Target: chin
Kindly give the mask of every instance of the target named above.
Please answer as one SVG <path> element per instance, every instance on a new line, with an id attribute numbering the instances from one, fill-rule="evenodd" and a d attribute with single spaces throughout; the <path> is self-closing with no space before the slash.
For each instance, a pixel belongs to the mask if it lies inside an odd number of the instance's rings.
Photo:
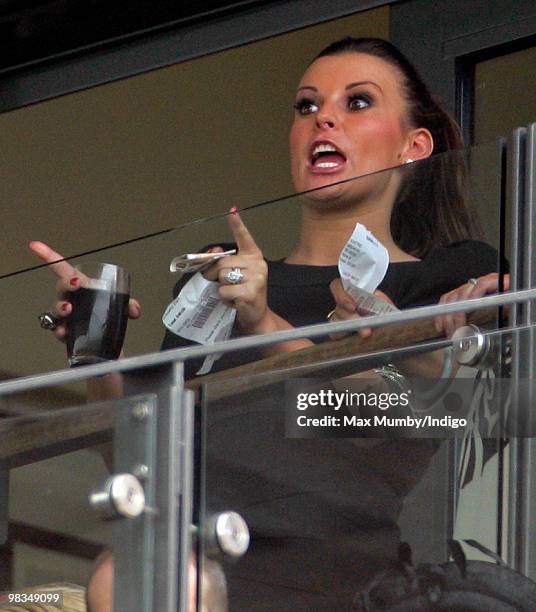
<path id="1" fill-rule="evenodd" d="M 338 196 L 347 190 L 348 186 L 344 181 L 349 177 L 341 175 L 331 174 L 333 175 L 310 175 L 306 177 L 302 177 L 303 180 L 295 181 L 295 185 L 297 192 L 312 191 L 304 197 L 313 200 L 330 200 Z"/>
<path id="2" fill-rule="evenodd" d="M 336 185 L 328 186 L 306 194 L 303 197 L 307 203 L 317 207 L 321 207 L 328 204 L 331 208 L 345 206 L 356 202 L 356 194 L 351 192 L 347 189 L 348 185 Z"/>

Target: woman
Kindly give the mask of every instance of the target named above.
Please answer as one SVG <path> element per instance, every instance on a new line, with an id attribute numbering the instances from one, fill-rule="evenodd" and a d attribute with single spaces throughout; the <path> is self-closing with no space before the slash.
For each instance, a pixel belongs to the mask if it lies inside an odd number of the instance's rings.
<path id="1" fill-rule="evenodd" d="M 472 219 L 465 206 L 463 194 L 463 161 L 460 155 L 442 156 L 433 167 L 438 180 L 419 180 L 419 173 L 428 169 L 415 168 L 398 191 L 393 193 L 394 172 L 339 184 L 330 188 L 318 189 L 339 182 L 462 147 L 458 126 L 429 93 L 411 65 L 395 47 L 383 40 L 346 38 L 327 47 L 313 61 L 304 75 L 297 92 L 294 122 L 290 134 L 292 176 L 297 192 L 319 189 L 305 196 L 300 241 L 284 262 L 270 263 L 270 273 L 292 277 L 285 290 L 294 287 L 295 266 L 309 266 L 308 271 L 329 283 L 338 278 L 337 259 L 356 222 L 362 222 L 387 248 L 391 265 L 380 288 L 399 308 L 435 302 L 458 287 L 456 297 L 476 297 L 497 289 L 496 276 L 474 283 L 465 282 L 496 270 L 495 250 L 480 242 L 458 243 L 474 236 Z M 259 248 L 236 214 L 228 219 L 241 251 L 237 255 L 220 260 L 206 276 L 220 281 L 220 295 L 237 309 L 237 328 L 243 333 L 263 333 L 290 328 L 297 324 L 320 322 L 336 306 L 336 317 L 340 319 L 357 316 L 352 300 L 340 290 L 339 281 L 332 284 L 333 298 L 326 297 L 325 286 L 321 297 L 315 296 L 318 313 L 303 320 L 282 317 L 266 298 L 269 292 L 268 267 Z M 77 290 L 76 272 L 66 261 L 52 266 L 59 278 L 58 292 Z M 42 242 L 32 242 L 29 247 L 46 262 L 56 261 L 62 257 Z M 60 320 L 70 315 L 71 303 L 61 299 L 54 308 L 54 315 Z M 240 267 L 244 276 L 240 285 L 230 285 L 225 274 L 233 267 Z M 141 313 L 139 303 L 131 301 L 130 316 L 137 319 Z M 316 143 L 334 147 L 332 152 L 313 153 Z M 180 338 L 165 339 L 164 347 L 183 344 Z M 306 342 L 277 347 L 281 350 L 303 347 Z M 54 332 L 57 337 L 64 338 L 65 327 L 60 324 Z M 289 296 L 286 292 L 279 301 L 288 302 Z M 447 325 L 444 319 L 437 325 L 441 329 Z M 442 301 L 452 301 L 452 295 Z"/>
<path id="2" fill-rule="evenodd" d="M 323 321 L 333 309 L 338 320 L 359 317 L 355 303 L 342 289 L 337 268 L 338 256 L 357 222 L 366 226 L 388 249 L 390 263 L 379 293 L 400 308 L 478 295 L 496 289 L 496 276 L 487 276 L 496 269 L 496 252 L 483 243 L 472 240 L 471 219 L 463 202 L 463 168 L 458 155 L 438 157 L 436 180 L 420 181 L 423 164 L 408 164 L 462 146 L 456 126 L 432 97 L 405 58 L 390 44 L 379 39 L 345 39 L 327 47 L 310 65 L 299 84 L 290 139 L 292 177 L 297 191 L 305 191 L 299 243 L 284 261 L 268 263 L 235 210 L 228 219 L 238 247 L 238 254 L 218 261 L 205 275 L 219 282 L 220 297 L 236 309 L 235 334 L 260 334 Z M 349 610 L 354 592 L 376 571 L 395 558 L 399 535 L 397 523 L 403 500 L 422 474 L 437 446 L 425 441 L 396 440 L 364 449 L 345 440 L 286 440 L 280 420 L 273 418 L 272 404 L 263 409 L 262 395 L 254 398 L 260 408 L 252 420 L 223 419 L 209 426 L 208 463 L 209 497 L 214 509 L 232 507 L 244 515 L 254 534 L 251 549 L 244 560 L 228 569 L 231 610 Z M 65 262 L 56 265 L 61 290 L 77 289 L 73 269 Z M 312 344 L 306 339 L 263 348 L 263 354 L 300 349 Z M 48 263 L 60 257 L 40 242 L 30 247 Z M 189 343 L 168 331 L 162 348 L 171 348 Z M 59 319 L 71 314 L 71 303 L 60 299 L 54 311 Z M 455 320 L 451 316 L 437 322 L 438 330 L 450 332 Z M 220 368 L 237 363 L 233 356 L 220 360 Z M 131 317 L 140 315 L 139 305 L 131 303 Z M 62 324 L 54 331 L 60 339 L 66 333 Z M 228 272 L 240 268 L 239 283 Z M 377 171 L 398 166 L 403 168 L 386 172 Z M 227 247 L 220 245 L 211 248 L 217 252 Z"/>
<path id="3" fill-rule="evenodd" d="M 206 276 L 220 283 L 220 296 L 237 310 L 236 332 L 246 334 L 266 333 L 321 322 L 335 308 L 334 318 L 341 320 L 358 316 L 355 303 L 342 289 L 337 266 L 339 255 L 357 222 L 364 224 L 388 250 L 390 266 L 378 289 L 399 308 L 435 303 L 449 291 L 461 286 L 463 299 L 495 288 L 496 276 L 474 283 L 466 280 L 493 272 L 497 266 L 497 253 L 486 244 L 469 239 L 476 233 L 464 200 L 464 166 L 462 154 L 441 155 L 437 161 L 382 173 L 376 172 L 463 147 L 457 125 L 432 97 L 408 61 L 391 45 L 383 40 L 347 38 L 328 46 L 311 64 L 298 85 L 294 120 L 290 133 L 291 169 L 296 192 L 310 191 L 303 198 L 301 232 L 297 246 L 283 262 L 265 262 L 263 254 L 237 215 L 230 215 L 229 222 L 239 248 L 237 255 L 221 259 Z M 265 353 L 306 347 L 310 342 L 303 340 L 265 349 Z M 168 332 L 162 348 L 181 346 L 187 342 Z M 232 268 L 239 268 L 244 276 L 240 284 L 231 284 L 226 277 Z M 453 332 L 453 317 L 438 320 L 438 331 Z M 444 302 L 458 297 L 458 293 L 444 297 Z M 231 245 L 211 248 L 216 252 Z M 219 367 L 230 365 L 229 358 Z"/>
<path id="4" fill-rule="evenodd" d="M 475 296 L 494 288 L 497 262 L 496 252 L 486 244 L 473 240 L 472 222 L 463 199 L 463 159 L 454 151 L 428 163 L 405 165 L 461 146 L 458 128 L 427 91 L 412 68 L 396 49 L 383 41 L 346 39 L 328 47 L 312 62 L 299 84 L 290 141 L 292 175 L 297 192 L 308 192 L 303 198 L 301 232 L 298 244 L 284 261 L 266 263 L 261 251 L 234 210 L 228 219 L 238 247 L 238 254 L 219 261 L 206 276 L 220 283 L 219 295 L 237 310 L 236 334 L 266 333 L 324 321 L 333 308 L 337 319 L 359 317 L 354 301 L 342 288 L 336 262 L 357 221 L 366 226 L 388 249 L 390 264 L 379 293 L 400 308 Z M 402 502 L 420 478 L 437 447 L 432 441 L 391 440 L 368 448 L 340 440 L 286 440 L 278 407 L 285 400 L 277 387 L 210 404 L 208 414 L 207 478 L 208 504 L 218 510 L 230 505 L 244 516 L 253 532 L 251 549 L 245 559 L 227 569 L 232 610 L 349 610 L 353 594 L 368 578 L 396 557 L 398 538 L 397 522 Z M 264 348 L 264 354 L 300 349 L 311 344 L 307 339 Z M 242 353 L 226 355 L 217 367 L 225 368 L 251 358 Z M 168 331 L 162 348 L 175 347 L 186 343 Z M 450 317 L 438 321 L 438 329 L 451 332 L 456 320 Z M 228 273 L 239 268 L 243 282 L 234 285 Z M 256 407 L 250 414 L 236 412 L 239 405 Z M 213 251 L 228 249 L 230 245 L 218 245 Z"/>

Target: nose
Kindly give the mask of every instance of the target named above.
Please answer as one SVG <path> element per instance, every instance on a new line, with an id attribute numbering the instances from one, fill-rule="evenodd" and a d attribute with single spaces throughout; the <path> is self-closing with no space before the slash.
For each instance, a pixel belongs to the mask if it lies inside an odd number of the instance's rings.
<path id="1" fill-rule="evenodd" d="M 333 114 L 323 110 L 323 111 L 317 113 L 316 118 L 316 124 L 319 129 L 333 129 L 335 126 L 335 119 Z"/>

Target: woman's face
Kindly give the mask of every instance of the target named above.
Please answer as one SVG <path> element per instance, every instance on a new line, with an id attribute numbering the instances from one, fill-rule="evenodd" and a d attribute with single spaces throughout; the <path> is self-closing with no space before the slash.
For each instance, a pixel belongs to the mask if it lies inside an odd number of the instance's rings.
<path id="1" fill-rule="evenodd" d="M 322 57 L 314 61 L 304 74 L 297 91 L 295 115 L 290 135 L 291 171 L 296 191 L 305 191 L 354 177 L 364 175 L 401 164 L 405 161 L 405 152 L 408 148 L 408 128 L 405 128 L 406 105 L 401 92 L 401 77 L 396 68 L 379 58 L 361 53 L 346 53 L 338 55 Z M 312 199 L 318 200 L 357 196 L 364 182 L 357 180 L 311 194 Z"/>

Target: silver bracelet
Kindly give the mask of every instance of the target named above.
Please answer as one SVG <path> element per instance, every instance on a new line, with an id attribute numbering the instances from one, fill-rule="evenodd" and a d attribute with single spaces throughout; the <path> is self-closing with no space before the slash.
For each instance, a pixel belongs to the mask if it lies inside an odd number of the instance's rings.
<path id="1" fill-rule="evenodd" d="M 373 369 L 374 372 L 380 375 L 394 392 L 400 393 L 402 392 L 412 394 L 413 392 L 408 380 L 407 379 L 394 364 L 387 364 L 381 367 Z"/>

